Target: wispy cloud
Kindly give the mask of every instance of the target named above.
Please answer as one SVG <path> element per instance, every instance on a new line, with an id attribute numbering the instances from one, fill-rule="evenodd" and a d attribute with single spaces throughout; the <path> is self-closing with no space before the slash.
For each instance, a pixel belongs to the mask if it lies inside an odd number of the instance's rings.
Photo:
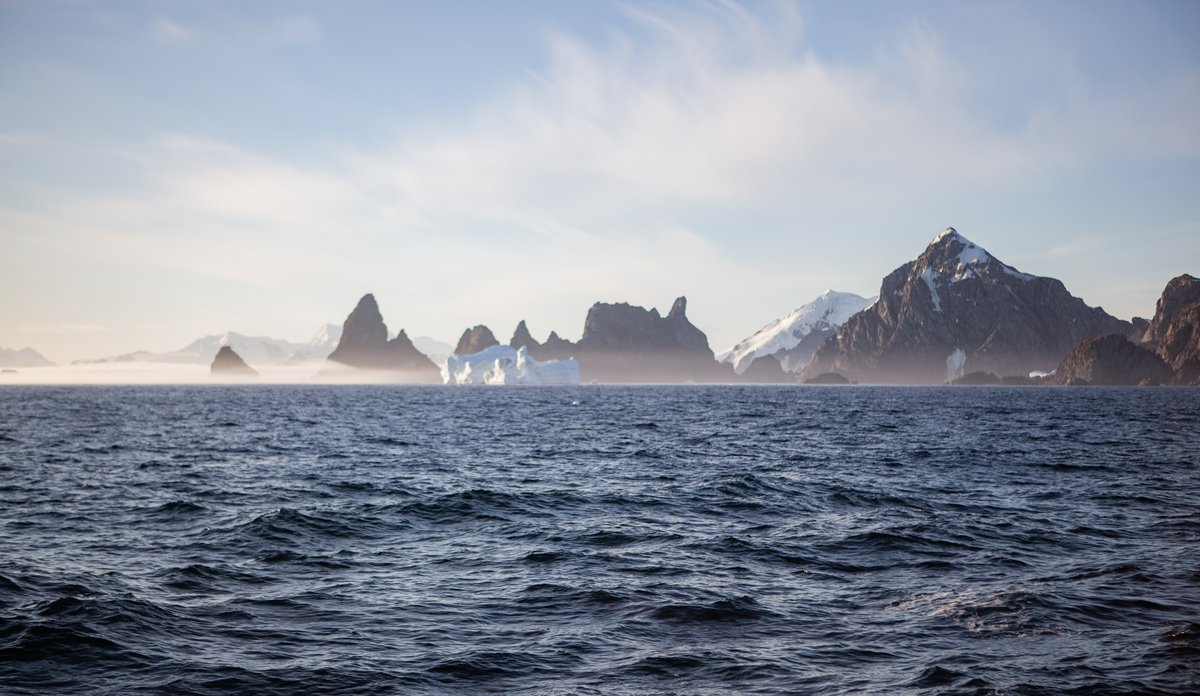
<path id="1" fill-rule="evenodd" d="M 198 37 L 196 32 L 180 23 L 165 17 L 160 17 L 151 22 L 148 28 L 148 34 L 153 41 L 165 45 L 175 45 L 191 43 Z"/>

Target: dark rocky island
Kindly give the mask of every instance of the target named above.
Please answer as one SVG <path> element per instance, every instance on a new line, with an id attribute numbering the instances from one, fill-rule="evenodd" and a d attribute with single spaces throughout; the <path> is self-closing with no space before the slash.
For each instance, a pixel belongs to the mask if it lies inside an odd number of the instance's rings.
<path id="1" fill-rule="evenodd" d="M 396 382 L 425 383 L 441 383 L 440 370 L 429 358 L 417 350 L 403 329 L 395 338 L 388 340 L 388 331 L 373 294 L 365 294 L 345 321 L 339 342 L 321 373 L 322 377 L 346 377 L 354 379 L 380 379 Z"/>
<path id="2" fill-rule="evenodd" d="M 219 349 L 210 366 L 210 374 L 215 377 L 258 377 L 258 372 L 248 365 L 230 346 L 226 345 Z"/>

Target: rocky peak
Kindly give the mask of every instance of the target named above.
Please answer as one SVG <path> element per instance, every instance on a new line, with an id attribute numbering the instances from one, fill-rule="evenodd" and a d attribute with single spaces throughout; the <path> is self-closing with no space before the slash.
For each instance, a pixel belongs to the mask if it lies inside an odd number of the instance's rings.
<path id="1" fill-rule="evenodd" d="M 525 321 L 521 320 L 517 326 L 509 343 L 509 346 L 515 349 L 526 347 L 530 354 L 534 354 L 541 345 L 532 336 L 528 329 Z"/>
<path id="2" fill-rule="evenodd" d="M 667 316 L 668 319 L 686 319 L 686 308 L 687 302 L 686 297 L 680 295 L 674 302 Z"/>
<path id="3" fill-rule="evenodd" d="M 493 346 L 500 345 L 490 329 L 483 325 L 477 325 L 464 331 L 454 351 L 455 354 L 462 356 L 475 354 Z"/>
<path id="4" fill-rule="evenodd" d="M 210 374 L 216 376 L 257 376 L 257 372 L 252 368 L 228 345 L 223 345 L 216 354 L 210 367 Z"/>

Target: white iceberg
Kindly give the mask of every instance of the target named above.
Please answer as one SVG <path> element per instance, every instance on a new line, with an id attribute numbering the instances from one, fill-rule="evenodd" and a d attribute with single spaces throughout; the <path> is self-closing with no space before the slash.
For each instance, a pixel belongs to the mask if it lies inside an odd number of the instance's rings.
<path id="1" fill-rule="evenodd" d="M 502 345 L 496 345 L 477 353 L 469 355 L 452 354 L 446 360 L 442 370 L 443 383 L 454 385 L 580 385 L 580 372 L 578 363 L 574 358 L 541 362 L 529 356 L 525 347 L 517 349 Z"/>

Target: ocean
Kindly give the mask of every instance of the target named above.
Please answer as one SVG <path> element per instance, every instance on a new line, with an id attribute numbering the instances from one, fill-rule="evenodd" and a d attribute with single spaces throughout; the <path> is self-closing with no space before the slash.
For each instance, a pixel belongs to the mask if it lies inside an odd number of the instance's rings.
<path id="1" fill-rule="evenodd" d="M 475 388 L 361 386 L 11 387 L 0 388 L 0 692 L 8 694 L 460 694 L 844 694 L 1180 694 L 1200 692 L 1200 390 L 1083 388 L 667 387 Z"/>

